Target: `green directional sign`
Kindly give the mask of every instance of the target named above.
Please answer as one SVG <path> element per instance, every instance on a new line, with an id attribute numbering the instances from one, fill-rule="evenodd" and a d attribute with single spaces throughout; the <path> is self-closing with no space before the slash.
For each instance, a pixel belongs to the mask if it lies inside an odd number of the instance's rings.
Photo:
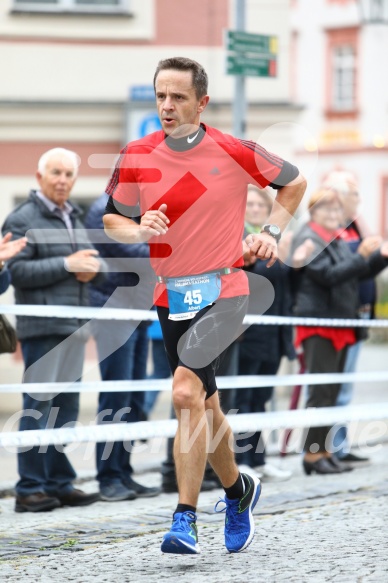
<path id="1" fill-rule="evenodd" d="M 227 74 L 232 75 L 257 76 L 260 77 L 276 77 L 276 59 L 254 57 L 238 54 L 227 55 Z"/>
<path id="2" fill-rule="evenodd" d="M 227 30 L 225 38 L 225 46 L 228 53 L 227 58 L 227 74 L 232 75 L 270 77 L 275 77 L 277 72 L 278 41 L 277 36 L 253 34 L 238 30 L 237 31 Z"/>
<path id="3" fill-rule="evenodd" d="M 226 30 L 226 50 L 241 53 L 252 53 L 264 55 L 277 55 L 278 51 L 278 40 L 276 36 L 254 34 L 241 31 Z"/>

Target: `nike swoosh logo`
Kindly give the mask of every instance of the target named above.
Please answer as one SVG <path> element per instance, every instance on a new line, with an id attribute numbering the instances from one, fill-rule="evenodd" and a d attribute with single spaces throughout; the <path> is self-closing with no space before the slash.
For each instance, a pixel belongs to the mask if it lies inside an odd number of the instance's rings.
<path id="1" fill-rule="evenodd" d="M 197 541 L 197 532 L 195 524 L 190 524 L 191 530 L 188 534 L 191 538 L 193 538 L 196 543 Z"/>
<path id="2" fill-rule="evenodd" d="M 199 129 L 198 131 L 191 139 L 188 135 L 187 140 L 187 142 L 190 144 L 195 140 L 199 133 Z"/>
<path id="3" fill-rule="evenodd" d="M 192 531 L 187 534 L 192 538 L 193 538 L 194 541 L 197 542 L 197 538 L 195 533 Z"/>

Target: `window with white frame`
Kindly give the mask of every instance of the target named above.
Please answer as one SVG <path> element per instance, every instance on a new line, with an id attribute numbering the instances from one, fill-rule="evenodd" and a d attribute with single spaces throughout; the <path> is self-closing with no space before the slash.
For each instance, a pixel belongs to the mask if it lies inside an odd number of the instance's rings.
<path id="1" fill-rule="evenodd" d="M 13 11 L 44 12 L 60 12 L 58 13 L 69 12 L 110 13 L 114 12 L 121 13 L 128 13 L 130 6 L 130 0 L 12 0 L 12 7 Z"/>
<path id="2" fill-rule="evenodd" d="M 386 21 L 387 17 L 388 8 L 386 0 L 371 0 L 369 8 L 369 18 L 371 22 L 382 22 Z"/>
<path id="3" fill-rule="evenodd" d="M 355 47 L 351 45 L 340 45 L 333 47 L 333 74 L 332 79 L 333 83 L 332 90 L 332 109 L 338 111 L 350 111 L 355 109 L 356 103 L 356 60 Z"/>

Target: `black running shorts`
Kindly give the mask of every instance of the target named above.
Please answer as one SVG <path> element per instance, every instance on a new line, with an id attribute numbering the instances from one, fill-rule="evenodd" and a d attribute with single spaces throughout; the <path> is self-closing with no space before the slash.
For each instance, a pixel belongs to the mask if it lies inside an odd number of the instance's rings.
<path id="1" fill-rule="evenodd" d="M 231 298 L 223 298 L 204 308 L 192 319 L 188 320 L 174 321 L 168 319 L 169 311 L 166 307 L 157 307 L 158 316 L 160 321 L 167 357 L 173 374 L 178 366 L 182 366 L 191 370 L 199 377 L 203 384 L 208 398 L 212 396 L 217 390 L 215 378 L 217 370 L 228 346 L 242 334 L 242 323 L 248 308 L 248 295 Z"/>

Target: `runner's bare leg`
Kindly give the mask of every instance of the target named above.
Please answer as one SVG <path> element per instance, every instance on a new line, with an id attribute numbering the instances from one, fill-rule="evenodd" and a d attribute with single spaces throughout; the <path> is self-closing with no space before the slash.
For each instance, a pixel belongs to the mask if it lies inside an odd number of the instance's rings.
<path id="1" fill-rule="evenodd" d="M 185 504 L 196 507 L 207 460 L 207 424 L 205 414 L 205 400 L 206 394 L 201 380 L 190 370 L 181 366 L 175 370 L 173 382 L 173 402 L 178 423 L 178 428 L 174 442 L 174 456 L 179 495 L 179 503 Z"/>

